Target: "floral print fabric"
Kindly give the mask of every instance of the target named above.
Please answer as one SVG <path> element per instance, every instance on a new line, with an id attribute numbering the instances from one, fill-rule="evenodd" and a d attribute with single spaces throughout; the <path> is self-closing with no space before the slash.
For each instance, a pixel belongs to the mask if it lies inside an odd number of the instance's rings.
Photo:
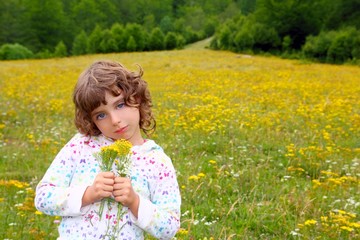
<path id="1" fill-rule="evenodd" d="M 59 226 L 59 239 L 111 239 L 108 237 L 114 235 L 114 227 L 117 223 L 117 202 L 113 202 L 105 208 L 101 222 L 98 216 L 100 201 L 81 208 L 83 194 L 88 186 L 92 185 L 96 176 L 100 171 L 99 165 L 94 155 L 103 146 L 111 145 L 113 141 L 101 135 L 96 137 L 88 137 L 77 133 L 63 148 L 58 154 L 38 185 L 36 190 L 35 207 L 46 214 L 62 216 L 62 220 Z M 121 227 L 120 232 L 116 233 L 118 239 L 143 239 L 144 230 L 158 239 L 169 239 L 175 235 L 180 226 L 180 209 L 181 199 L 175 171 L 171 160 L 153 140 L 147 140 L 143 145 L 131 147 L 132 159 L 131 178 L 133 188 L 140 198 L 140 204 L 137 218 L 124 206 L 125 213 L 119 223 Z"/>

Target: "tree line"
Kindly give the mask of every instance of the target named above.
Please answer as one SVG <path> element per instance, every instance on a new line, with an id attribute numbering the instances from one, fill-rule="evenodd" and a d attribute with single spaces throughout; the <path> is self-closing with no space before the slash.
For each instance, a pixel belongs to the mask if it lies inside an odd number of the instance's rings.
<path id="1" fill-rule="evenodd" d="M 36 0 L 8 0 L 0 2 L 0 59 L 39 58 L 59 57 L 75 55 L 131 51 L 148 51 L 181 48 L 185 45 L 212 36 L 211 48 L 249 53 L 270 53 L 289 58 L 308 58 L 322 62 L 341 63 L 349 61 L 357 62 L 360 57 L 360 0 L 281 0 L 138 0 L 60 0 L 56 1 Z"/>
<path id="2" fill-rule="evenodd" d="M 190 0 L 59 0 L 55 1 L 39 0 L 7 0 L 0 2 L 0 54 L 0 58 L 5 59 L 30 57 L 43 58 L 85 54 L 130 51 L 137 51 L 158 50 L 180 48 L 185 45 L 213 35 L 219 23 L 232 17 L 234 12 L 246 11 L 251 12 L 255 5 L 249 0 L 240 0 L 236 1 L 228 0 L 200 0 L 196 1 Z"/>
<path id="3" fill-rule="evenodd" d="M 321 62 L 334 63 L 338 63 L 350 62 L 360 64 L 360 0 L 319 0 L 315 1 L 311 0 L 257 0 L 255 11 L 247 15 L 240 14 L 233 18 L 229 19 L 217 28 L 215 35 L 211 43 L 212 49 L 221 49 L 239 52 L 260 53 L 270 53 L 282 56 L 286 58 L 305 58 Z"/>

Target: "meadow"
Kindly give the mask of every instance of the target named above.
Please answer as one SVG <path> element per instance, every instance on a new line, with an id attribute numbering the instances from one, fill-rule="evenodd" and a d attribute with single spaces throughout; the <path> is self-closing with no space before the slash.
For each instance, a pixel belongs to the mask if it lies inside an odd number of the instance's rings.
<path id="1" fill-rule="evenodd" d="M 186 50 L 98 55 L 45 60 L 7 61 L 0 62 L 0 220 L 0 239 L 56 239 L 59 218 L 42 214 L 34 208 L 33 199 L 36 185 L 57 153 L 76 131 L 73 122 L 72 90 L 80 72 L 94 61 L 100 59 L 110 59 L 119 61 L 132 70 L 138 70 L 136 64 L 141 65 L 152 94 L 157 122 L 157 131 L 152 137 L 160 144 L 171 158 L 177 171 L 182 197 L 181 230 L 176 234 L 177 239 L 360 239 L 360 67 L 307 63 L 270 57 L 250 56 L 221 51 L 184 49 Z"/>

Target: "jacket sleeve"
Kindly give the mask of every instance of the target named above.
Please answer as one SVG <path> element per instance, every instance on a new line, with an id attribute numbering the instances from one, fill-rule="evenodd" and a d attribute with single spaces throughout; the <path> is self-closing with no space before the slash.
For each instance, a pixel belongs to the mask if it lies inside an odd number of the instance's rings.
<path id="1" fill-rule="evenodd" d="M 181 198 L 177 180 L 175 170 L 170 159 L 165 155 L 161 160 L 156 168 L 155 175 L 152 176 L 157 179 L 149 186 L 151 196 L 150 200 L 140 195 L 140 202 L 138 212 L 138 217 L 137 219 L 131 214 L 132 221 L 147 232 L 158 239 L 171 239 L 176 234 L 180 227 L 180 214 Z"/>
<path id="2" fill-rule="evenodd" d="M 76 161 L 73 159 L 76 153 L 74 144 L 69 142 L 57 155 L 42 179 L 38 184 L 36 189 L 35 206 L 38 210 L 48 215 L 67 216 L 75 216 L 83 214 L 86 208 L 81 208 L 82 202 L 82 197 L 87 187 L 86 185 L 81 185 L 71 186 L 71 181 L 76 169 Z"/>

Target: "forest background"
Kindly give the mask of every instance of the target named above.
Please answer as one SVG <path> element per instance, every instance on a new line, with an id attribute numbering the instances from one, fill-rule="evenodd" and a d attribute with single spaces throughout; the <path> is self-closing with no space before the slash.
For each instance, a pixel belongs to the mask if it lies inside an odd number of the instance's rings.
<path id="1" fill-rule="evenodd" d="M 165 50 L 182 48 L 187 44 L 211 37 L 210 48 L 248 53 L 269 53 L 288 58 L 301 58 L 330 63 L 352 63 L 359 64 L 360 54 L 360 0 L 354 0 L 301 0 L 197 0 L 60 0 L 56 1 L 36 0 L 9 0 L 0 2 L 0 59 L 46 58 L 101 53 Z"/>

